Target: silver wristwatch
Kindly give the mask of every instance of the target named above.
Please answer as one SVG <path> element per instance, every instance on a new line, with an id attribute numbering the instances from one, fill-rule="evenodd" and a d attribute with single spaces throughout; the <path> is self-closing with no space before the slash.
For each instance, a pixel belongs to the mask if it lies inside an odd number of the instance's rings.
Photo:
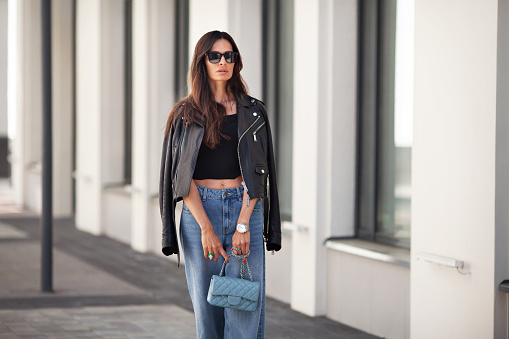
<path id="1" fill-rule="evenodd" d="M 248 225 L 242 223 L 238 223 L 240 224 L 237 224 L 237 231 L 240 233 L 245 233 L 249 231 L 250 229 Z"/>

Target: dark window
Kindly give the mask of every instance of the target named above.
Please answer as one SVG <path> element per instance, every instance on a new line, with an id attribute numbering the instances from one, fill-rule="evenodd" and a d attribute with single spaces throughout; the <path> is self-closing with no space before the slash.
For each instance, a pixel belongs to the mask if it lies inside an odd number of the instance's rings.
<path id="1" fill-rule="evenodd" d="M 77 70 L 76 55 L 77 47 L 76 43 L 77 23 L 77 7 L 76 0 L 73 0 L 72 3 L 72 80 L 72 87 L 73 85 L 72 94 L 73 95 L 72 102 L 72 126 L 73 130 L 72 137 L 72 171 L 73 175 L 72 182 L 72 211 L 74 215 L 76 211 L 76 179 L 75 175 L 77 167 L 76 166 L 76 155 L 77 145 L 76 132 L 77 128 L 76 123 L 77 118 L 76 99 L 77 95 L 76 86 L 76 76 Z"/>
<path id="2" fill-rule="evenodd" d="M 409 40 L 404 37 L 397 41 L 396 23 L 398 8 L 398 0 L 360 0 L 359 12 L 359 130 L 357 202 L 357 231 L 360 238 L 377 241 L 406 248 L 410 248 L 411 162 L 411 102 L 412 98 L 404 95 L 406 90 L 398 91 L 412 73 L 411 69 L 402 77 L 398 70 L 409 70 L 403 59 L 396 62 L 397 56 L 406 57 L 405 50 L 409 48 Z M 401 31 L 407 27 L 398 27 Z"/>
<path id="3" fill-rule="evenodd" d="M 176 0 L 175 5 L 176 20 L 175 21 L 175 49 L 176 53 L 175 70 L 175 98 L 178 100 L 188 94 L 187 83 L 187 73 L 189 66 L 189 56 L 188 52 L 189 48 L 189 1 L 185 0 Z"/>
<path id="4" fill-rule="evenodd" d="M 124 124 L 125 128 L 124 139 L 124 148 L 125 152 L 124 165 L 124 183 L 130 185 L 132 181 L 132 0 L 126 0 L 125 5 L 125 36 L 124 52 L 125 60 L 125 80 L 124 84 L 125 102 L 125 117 Z"/>
<path id="5" fill-rule="evenodd" d="M 292 198 L 292 171 L 293 115 L 293 83 L 294 5 L 294 0 L 264 0 L 262 4 L 263 20 L 262 28 L 263 44 L 264 48 L 262 54 L 263 62 L 262 66 L 263 72 L 263 88 L 262 99 L 265 103 L 270 118 L 275 147 L 279 196 L 281 213 L 283 220 L 291 220 Z"/>

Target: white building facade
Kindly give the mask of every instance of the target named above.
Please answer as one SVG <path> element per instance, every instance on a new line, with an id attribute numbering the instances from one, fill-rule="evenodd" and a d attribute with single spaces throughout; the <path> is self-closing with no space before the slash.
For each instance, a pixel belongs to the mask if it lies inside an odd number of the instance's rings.
<path id="1" fill-rule="evenodd" d="M 326 316 L 347 325 L 387 338 L 508 338 L 508 295 L 499 291 L 499 286 L 509 275 L 509 71 L 509 0 L 434 1 L 424 0 L 188 0 L 52 0 L 53 85 L 54 216 L 74 216 L 79 230 L 115 238 L 142 252 L 161 253 L 161 229 L 158 200 L 159 164 L 165 121 L 176 100 L 185 90 L 185 74 L 196 42 L 205 32 L 216 29 L 228 31 L 238 44 L 244 63 L 243 75 L 251 94 L 267 103 L 275 140 L 283 226 L 283 250 L 267 257 L 267 295 L 290 304 L 293 309 L 311 316 Z M 40 2 L 33 0 L 0 0 L 0 30 L 9 27 L 8 40 L 0 49 L 8 48 L 6 61 L 0 57 L 0 75 L 7 77 L 6 110 L 0 110 L 0 134 L 6 134 L 5 120 L 14 131 L 10 137 L 10 174 L 18 203 L 33 211 L 41 210 L 41 73 Z M 429 261 L 430 256 L 464 262 L 457 268 Z"/>

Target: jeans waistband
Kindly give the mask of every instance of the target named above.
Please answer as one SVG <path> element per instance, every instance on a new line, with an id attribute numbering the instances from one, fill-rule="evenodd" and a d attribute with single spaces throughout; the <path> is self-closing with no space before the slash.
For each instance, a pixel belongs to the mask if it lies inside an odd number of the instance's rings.
<path id="1" fill-rule="evenodd" d="M 242 202 L 244 190 L 243 186 L 233 187 L 235 188 L 218 189 L 214 189 L 202 186 L 197 184 L 198 191 L 203 201 L 205 201 L 208 199 L 226 199 L 239 198 L 237 199 Z"/>

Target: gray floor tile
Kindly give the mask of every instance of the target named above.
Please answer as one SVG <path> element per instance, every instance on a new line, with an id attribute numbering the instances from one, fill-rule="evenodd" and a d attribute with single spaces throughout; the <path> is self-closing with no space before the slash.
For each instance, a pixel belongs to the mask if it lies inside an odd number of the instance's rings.
<path id="1" fill-rule="evenodd" d="M 40 223 L 38 218 L 17 216 L 12 218 L 4 218 L 0 216 L 4 237 L 0 237 L 0 287 L 0 339 L 19 338 L 147 338 L 195 338 L 195 323 L 183 268 L 177 268 L 174 263 L 158 255 L 137 253 L 125 245 L 108 238 L 94 236 L 76 230 L 72 219 L 56 219 L 54 223 L 55 293 L 39 293 L 40 266 L 38 261 L 40 245 L 38 240 Z M 266 317 L 266 338 L 332 338 L 371 339 L 375 337 L 322 317 L 311 318 L 291 310 L 290 306 L 268 298 Z"/>

